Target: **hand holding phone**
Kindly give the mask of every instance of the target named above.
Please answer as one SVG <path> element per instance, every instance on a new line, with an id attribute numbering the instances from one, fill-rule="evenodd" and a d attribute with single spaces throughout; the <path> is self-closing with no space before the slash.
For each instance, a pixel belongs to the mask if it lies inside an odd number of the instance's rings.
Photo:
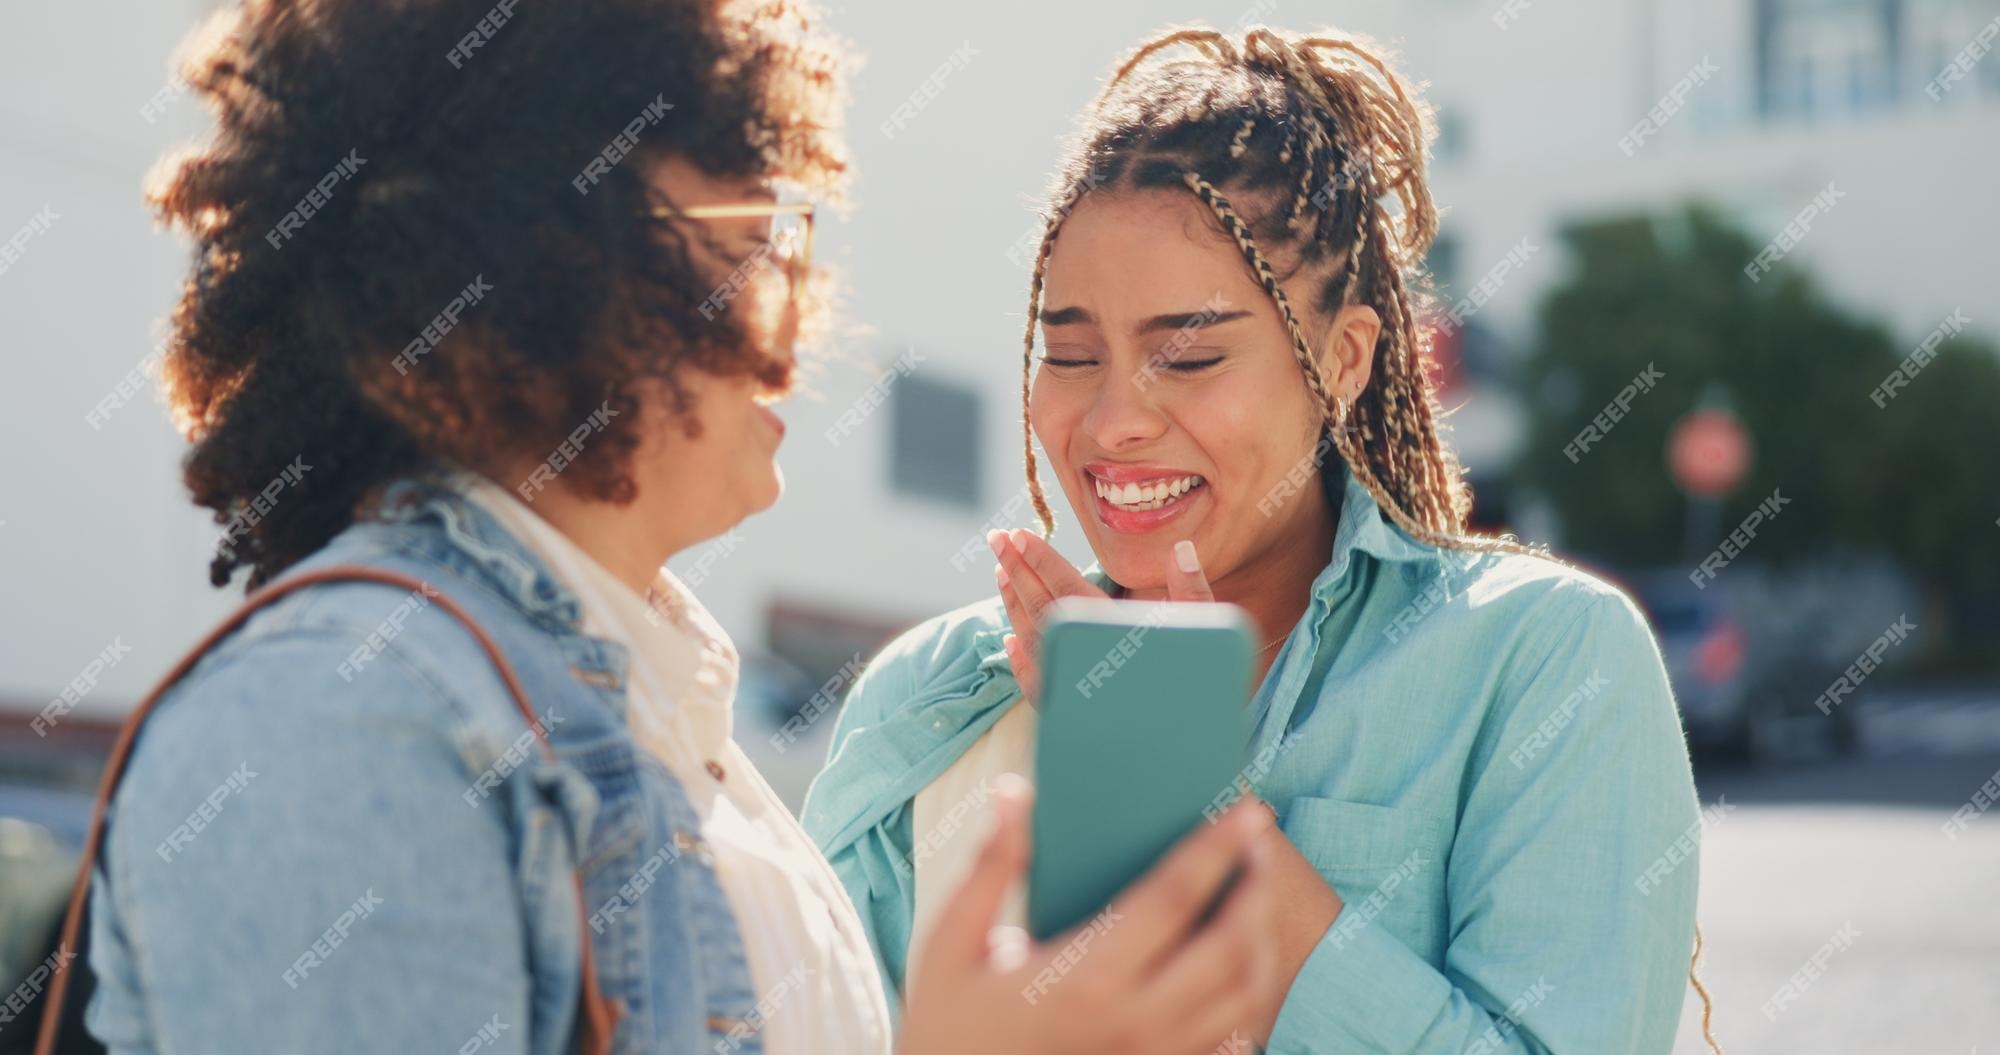
<path id="1" fill-rule="evenodd" d="M 1011 1055 L 1129 1050 L 1170 1055 L 1206 1055 L 1215 1051 L 1246 1049 L 1261 1011 L 1280 993 L 1276 952 L 1268 938 L 1279 914 L 1269 855 L 1269 814 L 1254 803 L 1242 803 L 1183 837 L 1154 869 L 1125 890 L 1112 905 L 1109 924 L 1086 925 L 1034 943 L 1014 928 L 995 929 L 1001 905 L 1027 866 L 1029 793 L 1024 781 L 1005 777 L 992 797 L 995 826 L 971 871 L 942 912 L 913 963 L 899 1051 L 902 1055 Z"/>

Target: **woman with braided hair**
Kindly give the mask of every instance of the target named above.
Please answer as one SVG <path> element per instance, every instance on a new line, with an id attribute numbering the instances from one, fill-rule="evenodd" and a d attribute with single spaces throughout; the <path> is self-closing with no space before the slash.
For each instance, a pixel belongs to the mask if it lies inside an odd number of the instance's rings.
<path id="1" fill-rule="evenodd" d="M 1659 651 L 1631 600 L 1605 584 L 1509 540 L 1466 535 L 1468 500 L 1425 374 L 1418 267 L 1438 225 L 1425 174 L 1426 107 L 1368 43 L 1338 35 L 1304 37 L 1258 28 L 1238 38 L 1197 28 L 1145 44 L 1116 70 L 1059 170 L 1031 283 L 1022 382 L 1027 484 L 1045 532 L 992 532 L 999 597 L 923 623 L 890 646 L 855 687 L 804 815 L 869 927 L 891 995 L 926 972 L 919 950 L 976 845 L 941 822 L 999 774 L 1031 769 L 1036 678 L 1037 626 L 1052 599 L 1072 595 L 1232 602 L 1246 608 L 1261 635 L 1249 757 L 1269 761 L 1243 774 L 1279 818 L 1268 840 L 1287 912 L 1271 936 L 1284 978 L 1240 1033 L 1278 1052 L 1668 1052 L 1695 956 L 1697 798 Z M 1038 442 L 1099 563 L 1079 574 L 1045 541 L 1056 525 L 1035 459 Z"/>

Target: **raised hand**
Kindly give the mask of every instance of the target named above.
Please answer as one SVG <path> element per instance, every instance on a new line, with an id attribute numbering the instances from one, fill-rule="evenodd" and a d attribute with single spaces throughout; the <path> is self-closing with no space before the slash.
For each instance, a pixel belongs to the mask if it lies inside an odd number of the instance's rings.
<path id="1" fill-rule="evenodd" d="M 1109 596 L 1083 576 L 1044 539 L 1025 529 L 989 532 L 987 539 L 999 561 L 994 574 L 1013 631 L 1002 641 L 1024 697 L 1032 701 L 1039 698 L 1039 630 L 1047 607 L 1060 596 L 1103 597 Z M 1184 540 L 1175 545 L 1167 561 L 1166 578 L 1169 601 L 1207 602 L 1214 599 L 1192 541 Z"/>

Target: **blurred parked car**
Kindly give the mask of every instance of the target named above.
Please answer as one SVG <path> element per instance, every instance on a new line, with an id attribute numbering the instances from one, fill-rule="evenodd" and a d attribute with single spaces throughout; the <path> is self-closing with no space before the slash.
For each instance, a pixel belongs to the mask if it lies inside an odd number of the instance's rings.
<path id="1" fill-rule="evenodd" d="M 0 822 L 0 1001 L 18 997 L 13 1020 L 0 1028 L 0 1055 L 25 1055 L 32 1051 L 45 1009 L 45 981 L 29 982 L 57 951 L 59 933 L 91 813 L 93 795 L 47 767 L 16 764 L 8 751 L 0 755 Z M 59 1055 L 102 1055 L 104 1049 L 90 1038 L 82 1023 L 83 1012 L 93 987 L 79 947 L 65 969 L 72 972 Z"/>
<path id="2" fill-rule="evenodd" d="M 1754 615 L 1739 592 L 1719 580 L 1699 589 L 1680 571 L 1641 574 L 1629 584 L 1654 626 L 1693 753 L 1720 761 L 1760 763 L 1791 753 L 1797 746 L 1816 743 L 1842 754 L 1853 751 L 1859 740 L 1858 715 L 1853 696 L 1824 715 L 1814 704 L 1832 676 L 1822 658 L 1825 642 L 1813 640 L 1807 618 L 1781 619 Z"/>

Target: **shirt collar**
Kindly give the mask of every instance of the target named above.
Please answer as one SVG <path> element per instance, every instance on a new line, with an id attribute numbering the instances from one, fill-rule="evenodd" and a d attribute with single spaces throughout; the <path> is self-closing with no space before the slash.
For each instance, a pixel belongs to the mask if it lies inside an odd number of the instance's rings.
<path id="1" fill-rule="evenodd" d="M 616 644 L 627 652 L 630 683 L 628 710 L 639 738 L 668 761 L 688 758 L 688 750 L 712 758 L 731 737 L 733 700 L 740 677 L 740 658 L 728 635 L 684 583 L 664 569 L 657 570 L 644 595 L 634 590 L 568 536 L 491 480 L 467 470 L 451 474 L 445 482 L 523 542 L 580 602 L 583 633 Z"/>
<path id="2" fill-rule="evenodd" d="M 1356 553 L 1366 554 L 1385 564 L 1409 562 L 1435 562 L 1441 555 L 1436 547 L 1416 541 L 1390 520 L 1375 499 L 1344 463 L 1339 466 L 1338 485 L 1328 476 L 1328 489 L 1339 485 L 1342 489 L 1339 519 L 1333 551 L 1328 566 L 1314 582 L 1315 596 L 1324 596 L 1352 562 Z"/>
<path id="3" fill-rule="evenodd" d="M 451 543 L 445 558 L 487 581 L 500 595 L 534 619 L 567 632 L 580 633 L 583 611 L 579 598 L 527 545 L 504 527 L 496 517 L 450 486 L 448 469 L 401 479 L 386 487 L 374 507 L 373 518 L 392 524 L 435 524 Z"/>

